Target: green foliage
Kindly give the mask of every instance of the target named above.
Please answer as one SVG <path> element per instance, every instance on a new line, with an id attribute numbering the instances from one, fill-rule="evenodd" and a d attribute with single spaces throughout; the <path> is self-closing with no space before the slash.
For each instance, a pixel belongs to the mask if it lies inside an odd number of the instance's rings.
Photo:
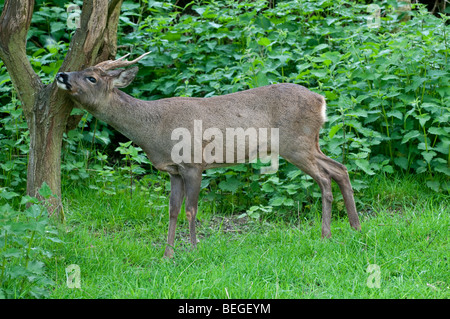
<path id="1" fill-rule="evenodd" d="M 49 287 L 55 287 L 54 296 L 101 297 L 228 297 L 228 292 L 234 297 L 338 297 L 347 296 L 380 297 L 444 297 L 449 295 L 441 269 L 447 247 L 449 174 L 450 149 L 449 25 L 447 15 L 431 16 L 422 5 L 414 5 L 410 20 L 402 21 L 396 10 L 396 1 L 385 0 L 377 2 L 381 9 L 381 23 L 379 28 L 369 28 L 367 5 L 361 2 L 292 0 L 280 1 L 271 9 L 266 1 L 192 1 L 182 8 L 174 1 L 124 1 L 119 24 L 120 56 L 131 51 L 136 54 L 151 50 L 152 54 L 140 62 L 140 74 L 127 92 L 140 99 L 154 99 L 176 96 L 209 97 L 280 82 L 299 83 L 327 97 L 328 121 L 323 128 L 320 145 L 325 153 L 348 167 L 365 227 L 361 233 L 349 234 L 346 220 L 332 220 L 337 240 L 325 243 L 320 239 L 320 191 L 313 180 L 282 159 L 277 174 L 259 175 L 261 163 L 209 170 L 203 174 L 199 237 L 207 237 L 195 252 L 165 264 L 160 262 L 167 228 L 166 214 L 170 184 L 165 174 L 154 171 L 139 148 L 124 140 L 111 127 L 76 108 L 72 114 L 83 115 L 78 128 L 67 133 L 63 141 L 62 176 L 69 224 L 63 236 L 71 245 L 61 245 L 44 206 L 35 199 L 24 197 L 29 136 L 21 105 L 4 65 L 0 64 L 0 298 L 41 298 L 49 296 Z M 66 28 L 68 2 L 60 0 L 37 0 L 27 44 L 30 62 L 45 84 L 51 83 L 62 62 L 74 31 Z M 83 290 L 67 290 L 60 264 L 79 263 L 83 273 Z M 228 232 L 223 222 L 217 227 L 208 213 L 239 213 L 236 219 L 247 232 Z M 383 289 L 375 291 L 366 287 L 366 267 L 372 263 L 382 265 Z M 342 215 L 344 205 L 341 195 L 334 191 L 335 207 Z M 55 267 L 56 286 L 46 273 L 47 267 Z M 43 197 L 52 196 L 44 185 L 40 192 Z M 187 247 L 177 238 L 178 253 Z M 52 260 L 52 248 L 60 249 L 59 254 Z M 143 272 L 150 263 L 156 272 Z M 181 213 L 179 229 L 187 223 Z M 196 260 L 210 260 L 198 268 Z M 407 176 L 414 176 L 418 181 L 408 182 Z M 330 276 L 316 276 L 316 271 Z M 76 222 L 77 232 L 70 228 Z M 82 0 L 71 1 L 81 6 Z M 347 272 L 355 265 L 355 272 Z"/>
<path id="2" fill-rule="evenodd" d="M 388 174 L 398 171 L 430 174 L 427 185 L 437 191 L 448 191 L 448 182 L 441 184 L 433 177 L 437 172 L 450 176 L 449 163 L 450 131 L 449 123 L 450 80 L 447 60 L 449 51 L 447 17 L 437 18 L 431 15 L 421 6 L 415 6 L 410 21 L 400 22 L 392 1 L 381 2 L 383 16 L 380 28 L 368 28 L 367 21 L 366 4 L 347 4 L 341 1 L 282 1 L 274 8 L 268 8 L 266 0 L 247 3 L 232 1 L 216 1 L 208 5 L 193 5 L 190 13 L 182 14 L 177 7 L 153 5 L 153 12 L 139 23 L 141 50 L 151 50 L 155 53 L 143 62 L 142 84 L 136 84 L 132 91 L 136 95 L 152 99 L 177 95 L 188 96 L 212 96 L 279 82 L 299 83 L 325 95 L 328 101 L 328 123 L 324 130 L 322 147 L 328 154 L 346 164 L 354 176 L 365 174 L 372 175 L 380 173 Z M 228 191 L 235 192 L 238 187 L 236 180 L 222 180 L 222 190 L 231 184 Z M 123 36 L 122 41 L 131 44 L 136 41 L 136 32 Z M 240 174 L 242 182 L 249 178 L 245 174 Z M 212 10 L 213 6 L 219 6 L 221 10 Z"/>
<path id="3" fill-rule="evenodd" d="M 0 149 L 2 150 L 0 153 L 0 187 L 9 185 L 11 189 L 24 189 L 26 182 L 27 155 L 29 150 L 29 135 L 26 122 L 22 113 L 22 109 L 18 105 L 17 97 L 14 92 L 11 92 L 13 100 L 9 103 L 0 107 Z M 0 91 L 5 91 L 11 91 L 3 88 Z"/>
<path id="4" fill-rule="evenodd" d="M 150 164 L 150 162 L 146 156 L 146 155 L 141 153 L 142 151 L 141 147 L 136 147 L 132 145 L 132 141 L 129 141 L 125 143 L 118 143 L 121 145 L 115 150 L 121 152 L 119 153 L 126 156 L 122 159 L 129 165 L 124 167 L 119 168 L 123 171 L 127 172 L 128 176 L 130 180 L 130 198 L 132 198 L 133 184 L 133 175 L 142 175 L 146 173 L 146 170 L 139 165 L 144 164 Z"/>
<path id="5" fill-rule="evenodd" d="M 45 264 L 52 256 L 52 252 L 42 247 L 46 242 L 61 243 L 56 229 L 49 220 L 47 210 L 37 199 L 26 196 L 21 199 L 19 211 L 15 209 L 8 203 L 20 195 L 0 188 L 0 299 L 7 298 L 41 298 L 49 296 L 49 287 L 55 283 L 45 274 Z M 44 183 L 39 192 L 44 199 L 52 196 L 49 186 Z"/>
<path id="6" fill-rule="evenodd" d="M 422 5 L 414 5 L 409 20 L 401 21 L 394 1 L 380 1 L 381 21 L 379 28 L 369 28 L 367 5 L 361 2 L 325 1 L 280 1 L 271 9 L 264 0 L 247 2 L 226 0 L 206 1 L 192 1 L 183 8 L 176 5 L 177 1 L 143 1 L 138 3 L 126 0 L 123 4 L 119 27 L 120 55 L 133 51 L 142 52 L 152 50 L 152 54 L 140 62 L 140 75 L 126 91 L 139 98 L 152 99 L 175 96 L 213 96 L 279 82 L 298 83 L 326 96 L 328 105 L 328 120 L 322 132 L 321 147 L 328 155 L 345 164 L 349 169 L 354 187 L 358 191 L 367 186 L 364 177 L 396 172 L 427 175 L 426 185 L 437 192 L 448 193 L 450 133 L 448 39 L 448 15 L 431 16 Z M 311 180 L 291 172 L 293 166 L 280 159 L 280 171 L 274 176 L 258 175 L 258 164 L 204 172 L 204 195 L 217 209 L 242 212 L 251 207 L 273 207 L 287 213 L 307 209 L 317 200 L 318 188 Z M 123 154 L 125 161 L 118 159 L 116 153 L 118 134 L 104 123 L 96 120 L 90 115 L 85 115 L 77 130 L 70 131 L 65 139 L 62 166 L 64 176 L 75 184 L 84 179 L 94 179 L 93 187 L 109 193 L 115 192 L 111 185 L 116 179 L 124 177 L 132 182 L 134 171 L 142 172 L 130 158 L 131 154 Z M 46 83 L 51 82 L 62 61 L 73 32 L 64 28 L 68 15 L 61 1 L 38 2 L 27 44 L 32 65 Z M 7 151 L 0 154 L 0 182 L 13 188 L 24 189 L 26 159 L 29 142 L 24 118 L 6 70 L 2 68 L 0 75 L 0 93 L 1 109 L 0 147 Z M 84 114 L 79 110 L 74 110 L 74 114 Z"/>

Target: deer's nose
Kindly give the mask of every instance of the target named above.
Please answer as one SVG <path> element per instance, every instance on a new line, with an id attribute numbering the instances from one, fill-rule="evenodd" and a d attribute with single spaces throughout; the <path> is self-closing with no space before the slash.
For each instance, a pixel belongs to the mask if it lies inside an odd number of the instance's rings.
<path id="1" fill-rule="evenodd" d="M 69 78 L 68 74 L 63 72 L 57 73 L 56 80 L 58 87 L 64 90 L 69 90 L 69 92 L 72 88 L 72 87 L 68 80 Z"/>
<path id="2" fill-rule="evenodd" d="M 62 83 L 66 84 L 68 79 L 68 75 L 67 74 L 63 72 L 59 72 L 56 77 L 57 81 Z"/>

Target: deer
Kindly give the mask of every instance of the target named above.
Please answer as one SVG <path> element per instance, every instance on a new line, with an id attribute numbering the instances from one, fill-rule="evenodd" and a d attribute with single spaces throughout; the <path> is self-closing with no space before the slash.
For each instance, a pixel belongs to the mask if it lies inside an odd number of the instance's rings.
<path id="1" fill-rule="evenodd" d="M 190 160 L 181 161 L 173 156 L 173 149 L 177 142 L 172 133 L 180 127 L 194 135 L 194 121 L 201 121 L 202 125 L 224 132 L 229 128 L 277 128 L 279 142 L 276 157 L 280 156 L 313 178 L 320 188 L 322 200 L 322 213 L 321 236 L 325 239 L 331 237 L 331 214 L 333 197 L 331 185 L 332 179 L 337 183 L 342 194 L 350 225 L 354 230 L 361 230 L 351 184 L 346 166 L 326 156 L 319 147 L 319 133 L 326 120 L 326 102 L 324 97 L 298 84 L 286 83 L 273 84 L 228 94 L 203 98 L 195 97 L 174 97 L 155 100 L 140 100 L 129 95 L 119 89 L 128 86 L 135 78 L 139 70 L 138 66 L 127 67 L 133 65 L 150 53 L 148 52 L 131 61 L 125 59 L 129 54 L 115 60 L 108 60 L 80 71 L 57 73 L 55 81 L 59 89 L 65 92 L 75 104 L 113 127 L 141 148 L 155 168 L 168 173 L 170 177 L 169 214 L 169 224 L 164 257 L 173 257 L 176 225 L 183 201 L 185 201 L 185 212 L 189 225 L 189 238 L 192 249 L 197 247 L 196 228 L 196 218 L 203 171 L 211 168 L 234 165 L 238 163 L 219 161 L 208 161 L 201 157 L 196 160 L 191 160 L 197 155 L 193 152 L 182 155 Z M 244 161 L 248 162 L 257 150 L 247 146 Z M 267 155 L 273 152 L 271 144 L 272 135 L 266 137 Z M 208 141 L 203 140 L 198 144 L 203 152 Z M 233 156 L 238 151 L 236 147 L 225 150 Z M 252 147 L 259 148 L 260 144 Z"/>

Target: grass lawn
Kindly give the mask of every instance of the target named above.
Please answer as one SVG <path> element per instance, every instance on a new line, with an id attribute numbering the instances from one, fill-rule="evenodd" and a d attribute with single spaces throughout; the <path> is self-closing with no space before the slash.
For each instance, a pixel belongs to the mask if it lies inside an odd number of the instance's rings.
<path id="1" fill-rule="evenodd" d="M 151 189 L 137 188 L 131 200 L 129 191 L 119 191 L 114 195 L 99 193 L 87 187 L 66 187 L 64 206 L 66 221 L 60 228 L 61 238 L 65 244 L 53 244 L 54 256 L 47 265 L 48 275 L 57 283 L 52 288 L 51 298 L 450 298 L 449 237 L 450 216 L 448 196 L 434 193 L 425 187 L 420 177 L 376 177 L 369 181 L 370 186 L 357 194 L 361 214 L 362 232 L 356 232 L 351 229 L 346 216 L 338 213 L 334 204 L 331 239 L 323 240 L 320 236 L 320 200 L 309 214 L 302 214 L 288 221 L 273 216 L 256 221 L 231 215 L 212 214 L 211 203 L 202 201 L 198 216 L 198 249 L 192 252 L 188 241 L 188 226 L 183 212 L 179 217 L 174 259 L 163 259 L 168 221 L 168 198 L 162 195 L 156 196 Z M 68 289 L 65 268 L 73 263 L 80 267 L 81 289 Z"/>

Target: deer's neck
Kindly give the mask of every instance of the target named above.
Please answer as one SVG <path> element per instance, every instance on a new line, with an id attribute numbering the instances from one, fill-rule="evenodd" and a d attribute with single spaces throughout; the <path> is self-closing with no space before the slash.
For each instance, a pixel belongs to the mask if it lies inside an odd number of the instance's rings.
<path id="1" fill-rule="evenodd" d="M 134 142 L 139 145 L 145 142 L 152 133 L 150 132 L 157 126 L 159 117 L 157 108 L 155 108 L 152 101 L 146 101 L 137 99 L 119 90 L 115 89 L 112 93 L 113 95 L 107 104 L 101 109 L 100 114 L 93 114 L 110 125 Z"/>

